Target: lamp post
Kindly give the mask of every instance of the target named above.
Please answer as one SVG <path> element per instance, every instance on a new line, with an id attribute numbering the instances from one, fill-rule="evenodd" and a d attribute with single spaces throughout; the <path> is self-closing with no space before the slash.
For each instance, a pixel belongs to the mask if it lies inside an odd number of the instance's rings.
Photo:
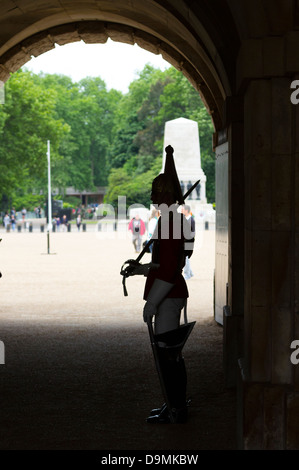
<path id="1" fill-rule="evenodd" d="M 48 250 L 48 255 L 50 252 L 50 231 L 52 228 L 52 211 L 51 190 L 51 177 L 50 156 L 50 142 L 48 139 L 47 144 L 47 149 L 48 169 L 48 221 L 47 230 Z"/>

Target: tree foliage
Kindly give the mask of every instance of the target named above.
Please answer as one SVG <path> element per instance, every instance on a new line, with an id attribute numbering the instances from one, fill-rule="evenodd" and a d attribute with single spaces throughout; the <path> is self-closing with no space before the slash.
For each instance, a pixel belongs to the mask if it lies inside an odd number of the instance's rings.
<path id="1" fill-rule="evenodd" d="M 51 141 L 51 165 L 52 187 L 58 188 L 62 197 L 68 185 L 80 190 L 93 189 L 98 186 L 107 186 L 105 202 L 116 205 L 118 196 L 126 195 L 128 205 L 138 202 L 149 206 L 151 181 L 161 171 L 164 128 L 166 121 L 181 117 L 198 121 L 201 149 L 202 167 L 207 176 L 207 197 L 210 202 L 214 202 L 214 156 L 212 150 L 212 125 L 211 120 L 198 94 L 183 75 L 172 67 L 164 71 L 146 65 L 129 87 L 127 95 L 113 89 L 108 91 L 104 82 L 100 77 L 92 78 L 88 77 L 76 83 L 66 76 L 51 74 L 34 74 L 26 70 L 21 70 L 12 75 L 5 85 L 5 102 L 0 108 L 0 200 L 20 205 L 24 201 L 32 200 L 29 195 L 47 194 L 47 140 Z"/>

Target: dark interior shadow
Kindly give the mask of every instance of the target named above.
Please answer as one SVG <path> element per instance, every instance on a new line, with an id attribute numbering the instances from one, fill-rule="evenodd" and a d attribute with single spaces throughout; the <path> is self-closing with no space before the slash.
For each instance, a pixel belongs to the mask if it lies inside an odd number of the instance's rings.
<path id="1" fill-rule="evenodd" d="M 57 450 L 61 449 L 68 450 L 207 450 L 236 449 L 236 390 L 227 390 L 224 385 L 222 362 L 222 328 L 212 318 L 198 321 L 183 350 L 188 374 L 188 394 L 192 400 L 188 422 L 184 424 L 148 424 L 144 421 L 152 407 L 160 406 L 163 401 L 153 359 L 146 326 L 142 323 L 134 328 L 123 325 L 110 327 L 98 325 L 75 325 L 36 323 L 0 324 L 1 338 L 5 344 L 5 365 L 0 365 L 1 381 L 0 395 L 1 405 L 0 421 L 2 438 L 0 446 L 2 450 Z"/>

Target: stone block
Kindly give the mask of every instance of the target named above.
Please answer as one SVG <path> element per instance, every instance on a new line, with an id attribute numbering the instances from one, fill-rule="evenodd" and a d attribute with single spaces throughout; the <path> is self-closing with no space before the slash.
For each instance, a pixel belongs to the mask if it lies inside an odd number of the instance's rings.
<path id="1" fill-rule="evenodd" d="M 250 315 L 252 299 L 251 298 L 252 269 L 253 265 L 251 262 L 252 256 L 252 231 L 248 230 L 245 230 L 244 243 L 244 319 L 246 331 L 245 338 L 243 339 L 249 338 L 251 329 L 250 322 Z"/>
<path id="2" fill-rule="evenodd" d="M 294 330 L 292 340 L 299 340 L 299 231 L 297 231 L 295 235 L 295 245 L 294 268 L 295 272 L 294 281 Z M 294 374 L 295 387 L 299 392 L 299 364 L 293 366 Z"/>
<path id="3" fill-rule="evenodd" d="M 296 97 L 298 100 L 299 96 L 299 88 L 297 85 L 296 88 L 291 88 L 291 86 L 292 82 L 296 80 L 299 84 L 299 73 L 298 75 L 289 80 L 289 97 L 290 103 L 292 103 L 292 108 L 294 119 L 292 123 L 293 127 L 293 140 L 294 150 L 297 155 L 299 151 L 299 104 L 294 104 L 291 101 L 291 95 L 294 91 L 296 93 Z"/>
<path id="4" fill-rule="evenodd" d="M 290 154 L 292 151 L 292 120 L 293 106 L 290 100 L 290 82 L 289 78 L 277 78 L 271 80 L 272 86 L 272 97 L 271 110 L 272 114 L 271 118 L 272 132 L 271 134 L 272 138 L 272 152 L 278 154 Z"/>
<path id="5" fill-rule="evenodd" d="M 193 87 L 199 91 L 200 93 L 200 86 L 198 89 L 198 75 L 197 70 L 196 72 L 194 68 L 189 62 L 185 62 L 182 69 L 182 74 L 186 77 Z M 209 99 L 210 92 L 208 89 L 206 94 L 205 92 L 207 103 Z M 211 106 L 208 106 L 210 111 L 211 113 Z M 212 112 L 216 111 L 212 109 Z M 213 100 L 209 100 L 215 102 L 214 101 L 214 98 Z"/>
<path id="6" fill-rule="evenodd" d="M 285 426 L 286 418 L 286 387 L 261 384 L 248 382 L 239 380 L 239 389 L 241 389 L 242 399 L 243 423 L 239 433 L 243 431 L 243 450 L 284 450 L 285 446 L 286 430 Z"/>
<path id="7" fill-rule="evenodd" d="M 299 450 L 299 422 L 298 418 L 299 414 L 299 393 L 290 393 L 287 397 L 287 420 L 286 427 L 287 431 L 286 442 L 286 450 Z"/>
<path id="8" fill-rule="evenodd" d="M 281 231 L 279 232 L 272 232 L 271 247 L 271 259 L 272 271 L 271 275 L 272 281 L 272 300 L 271 304 L 278 307 L 290 308 L 292 300 L 291 301 L 292 292 L 291 294 L 292 262 L 292 231 Z"/>
<path id="9" fill-rule="evenodd" d="M 293 378 L 292 376 L 293 372 L 293 368 L 290 359 L 291 349 L 290 351 L 290 346 L 292 339 L 292 333 L 293 319 L 291 309 L 275 307 L 273 307 L 271 312 L 272 320 L 272 383 L 281 384 L 292 384 Z"/>
<path id="10" fill-rule="evenodd" d="M 239 89 L 246 80 L 255 78 L 262 77 L 264 68 L 263 63 L 263 44 L 261 39 L 247 39 L 242 42 L 238 57 L 236 74 L 237 76 L 237 88 Z"/>
<path id="11" fill-rule="evenodd" d="M 294 259 L 295 265 L 294 267 L 295 271 L 295 284 L 294 288 L 295 294 L 295 313 L 298 317 L 298 328 L 299 326 L 299 231 L 296 231 L 295 236 L 295 255 Z M 297 332 L 298 340 L 299 338 L 299 327 Z"/>
<path id="12" fill-rule="evenodd" d="M 299 231 L 299 153 L 295 153 L 294 157 L 295 161 L 294 176 L 294 193 L 293 198 L 294 196 L 295 222 L 295 229 L 298 233 Z M 298 130 L 298 135 L 299 133 L 299 128 Z"/>
<path id="13" fill-rule="evenodd" d="M 25 48 L 26 52 L 31 56 L 37 57 L 42 54 L 50 50 L 55 48 L 55 44 L 48 32 L 42 32 L 32 36 L 27 39 L 22 41 L 21 46 L 23 48 Z"/>
<path id="14" fill-rule="evenodd" d="M 297 293 L 297 298 L 295 301 L 294 328 L 292 336 L 292 341 L 295 340 L 299 341 L 299 322 L 298 301 L 298 295 Z M 294 381 L 294 390 L 299 392 L 299 363 L 293 365 Z M 297 277 L 296 281 L 298 288 L 296 292 L 298 293 L 299 292 L 298 277 Z M 296 347 L 296 359 L 299 359 L 299 354 L 297 354 L 298 347 Z M 291 348 L 290 349 L 290 356 L 294 351 L 295 353 L 295 349 Z"/>
<path id="15" fill-rule="evenodd" d="M 223 358 L 225 379 L 225 383 L 226 387 L 234 387 L 237 382 L 238 366 L 239 348 L 238 339 L 238 335 L 240 332 L 240 324 L 243 320 L 237 315 L 232 315 L 228 306 L 223 307 Z"/>
<path id="16" fill-rule="evenodd" d="M 267 231 L 253 231 L 252 238 L 251 265 L 251 301 L 253 306 L 259 307 L 259 306 L 263 307 L 270 306 L 272 301 L 272 283 L 271 283 L 272 267 L 271 232 Z"/>
<path id="17" fill-rule="evenodd" d="M 272 88 L 270 80 L 259 80 L 251 82 L 245 95 L 244 104 L 244 129 L 245 133 L 244 140 L 245 157 L 248 158 L 252 155 L 264 155 L 272 153 L 272 137 L 271 132 L 272 112 L 271 108 L 272 104 Z"/>
<path id="18" fill-rule="evenodd" d="M 271 77 L 274 76 L 280 76 L 284 75 L 284 51 L 285 43 L 283 37 L 268 37 L 263 39 L 262 45 L 263 59 L 263 75 Z"/>
<path id="19" fill-rule="evenodd" d="M 105 26 L 103 22 L 95 21 L 87 22 L 78 25 L 78 33 L 81 39 L 87 44 L 94 44 L 98 43 L 101 44 L 105 44 L 108 38 L 108 34 Z"/>
<path id="20" fill-rule="evenodd" d="M 135 41 L 134 40 L 134 31 L 131 27 L 115 23 L 107 23 L 106 28 L 108 36 L 114 41 L 134 45 Z"/>
<path id="21" fill-rule="evenodd" d="M 299 68 L 299 58 L 298 54 L 299 46 L 299 31 L 288 31 L 285 36 L 285 63 L 286 73 L 290 74 L 298 72 Z"/>
<path id="22" fill-rule="evenodd" d="M 6 82 L 9 79 L 10 75 L 9 71 L 2 65 L 0 63 L 0 79 L 2 82 Z"/>
<path id="23" fill-rule="evenodd" d="M 272 160 L 272 202 L 271 206 L 272 218 L 272 228 L 275 230 L 290 230 L 292 223 L 292 206 L 293 202 L 292 185 L 292 181 L 294 173 L 292 155 L 273 155 Z"/>
<path id="24" fill-rule="evenodd" d="M 15 46 L 4 54 L 1 58 L 0 66 L 1 65 L 2 65 L 4 69 L 11 73 L 13 73 L 20 69 L 23 65 L 31 59 L 31 56 L 19 46 Z"/>
<path id="25" fill-rule="evenodd" d="M 250 384 L 244 383 L 243 388 L 243 402 L 244 408 L 243 413 L 244 417 L 243 428 L 243 434 L 244 450 L 258 450 L 263 449 L 263 445 L 264 441 L 263 432 L 263 386 L 259 384 Z"/>
<path id="26" fill-rule="evenodd" d="M 264 392 L 264 427 L 263 450 L 284 450 L 284 434 L 285 412 L 285 393 L 283 388 L 279 387 L 265 387 Z"/>
<path id="27" fill-rule="evenodd" d="M 252 202 L 251 202 L 253 186 L 252 181 L 251 160 L 245 158 L 244 163 L 244 222 L 245 226 L 248 230 L 252 230 Z"/>
<path id="28" fill-rule="evenodd" d="M 134 32 L 135 43 L 136 42 L 138 46 L 156 55 L 160 54 L 160 45 L 161 41 L 146 32 L 139 30 L 138 30 Z"/>
<path id="29" fill-rule="evenodd" d="M 251 380 L 257 382 L 270 382 L 271 378 L 271 317 L 269 307 L 251 307 L 251 323 L 250 346 L 250 352 L 249 371 Z"/>
<path id="30" fill-rule="evenodd" d="M 63 25 L 51 28 L 49 31 L 51 36 L 52 37 L 54 42 L 61 46 L 70 43 L 77 42 L 81 40 L 81 38 L 78 33 L 77 28 L 78 28 L 77 24 L 73 23 L 71 23 L 67 25 Z"/>
<path id="31" fill-rule="evenodd" d="M 271 172 L 272 169 L 271 154 L 260 154 L 252 156 L 251 165 L 249 165 L 251 185 L 249 195 L 245 195 L 249 198 L 249 203 L 251 207 L 252 226 L 254 230 L 270 230 L 272 222 L 271 202 L 272 195 Z"/>
<path id="32" fill-rule="evenodd" d="M 180 53 L 175 50 L 170 46 L 164 42 L 162 42 L 160 46 L 161 54 L 164 60 L 168 62 L 179 71 L 182 71 L 183 62 L 183 58 Z"/>
<path id="33" fill-rule="evenodd" d="M 276 0 L 274 3 L 272 0 L 268 0 L 262 4 L 267 17 L 267 24 L 264 29 L 269 28 L 269 35 L 276 36 L 283 35 L 285 31 L 291 29 L 294 23 L 294 4 L 291 2 L 287 2 L 284 0 Z"/>

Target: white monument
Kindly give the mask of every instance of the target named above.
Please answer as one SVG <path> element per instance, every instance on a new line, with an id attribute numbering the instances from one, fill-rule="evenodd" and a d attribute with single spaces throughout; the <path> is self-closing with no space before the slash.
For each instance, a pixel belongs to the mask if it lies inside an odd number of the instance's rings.
<path id="1" fill-rule="evenodd" d="M 186 200 L 186 204 L 190 205 L 192 213 L 194 214 L 198 228 L 205 226 L 211 228 L 215 228 L 215 211 L 211 204 L 207 204 L 206 193 L 206 176 L 201 167 L 201 159 L 198 126 L 198 122 L 184 118 L 178 118 L 165 123 L 162 170 L 163 172 L 166 155 L 165 148 L 170 144 L 174 150 L 174 159 L 178 176 L 181 183 L 182 193 L 185 194 L 188 190 L 196 181 L 200 180 L 200 182 Z"/>

